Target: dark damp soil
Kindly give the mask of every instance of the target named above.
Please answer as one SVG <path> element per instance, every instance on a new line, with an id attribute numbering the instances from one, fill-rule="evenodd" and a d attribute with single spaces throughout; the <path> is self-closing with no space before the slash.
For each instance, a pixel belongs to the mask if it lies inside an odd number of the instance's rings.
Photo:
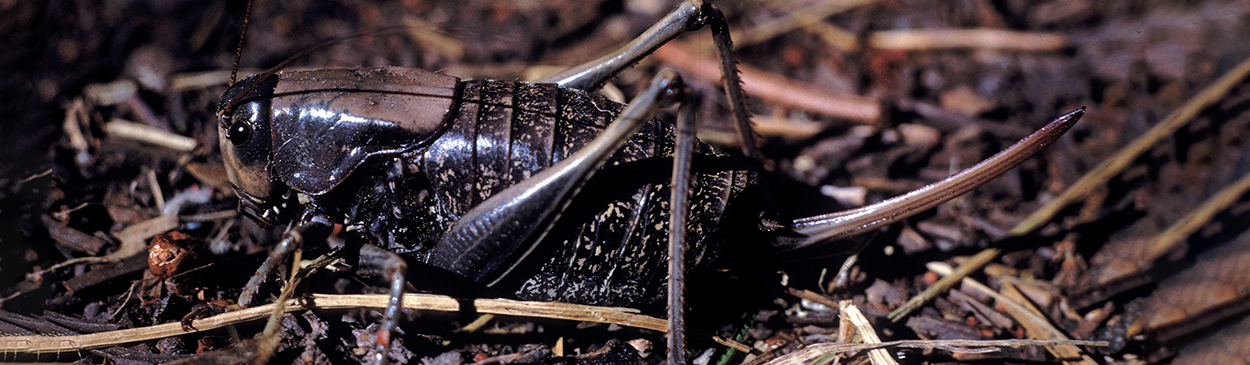
<path id="1" fill-rule="evenodd" d="M 1029 234 L 1010 235 L 1013 227 L 1250 57 L 1250 5 L 1243 1 L 929 0 L 868 2 L 836 13 L 813 1 L 718 1 L 738 42 L 737 61 L 746 68 L 792 82 L 749 100 L 769 173 L 786 182 L 772 185 L 787 217 L 812 215 L 885 199 L 936 181 L 993 154 L 1067 111 L 1087 107 L 1083 120 L 1049 149 L 972 193 L 874 233 L 801 257 L 756 255 L 768 242 L 741 242 L 698 276 L 703 287 L 692 292 L 689 348 L 697 363 L 752 363 L 837 337 L 837 310 L 794 294 L 802 290 L 830 301 L 849 300 L 863 311 L 882 339 L 1038 339 L 991 298 L 966 285 L 943 293 L 895 324 L 886 315 L 938 279 L 925 263 L 956 264 L 990 246 L 1003 252 L 970 278 L 1002 291 L 1005 283 L 1018 287 L 1048 321 L 1070 338 L 1109 341 L 1111 346 L 1080 348 L 1095 363 L 1223 363 L 1244 360 L 1250 343 L 1245 317 L 1250 281 L 1241 269 L 1250 259 L 1245 248 L 1246 201 L 1236 197 L 1159 256 L 1142 247 L 1246 173 L 1247 90 L 1240 79 L 1106 182 Z M 237 1 L 9 1 L 0 5 L 0 209 L 0 334 L 52 336 L 104 332 L 180 321 L 187 315 L 210 316 L 232 303 L 284 227 L 264 227 L 240 214 L 220 157 L 215 109 L 228 83 L 247 4 Z M 288 69 L 394 65 L 432 70 L 461 77 L 528 80 L 605 54 L 655 23 L 675 4 L 664 0 L 511 2 L 473 1 L 336 2 L 260 0 L 253 6 L 239 74 L 252 75 L 301 53 Z M 518 317 L 497 317 L 475 331 L 463 331 L 478 314 L 412 311 L 393 354 L 409 363 L 572 362 L 549 354 L 597 354 L 576 361 L 625 362 L 637 360 L 634 347 L 650 347 L 642 361 L 663 363 L 664 337 L 660 333 L 613 326 Z M 254 350 L 263 320 L 222 329 L 39 356 L 6 346 L 4 360 L 103 363 L 157 363 L 190 358 L 208 362 L 225 362 Z M 350 363 L 358 361 L 381 315 L 370 309 L 294 312 L 286 317 L 276 363 Z M 1055 355 L 1035 346 L 978 354 L 893 349 L 907 363 L 1057 363 Z M 720 87 L 679 69 L 705 98 L 700 114 L 701 138 L 712 143 L 735 139 Z M 938 47 L 936 41 L 899 41 L 900 29 L 928 37 L 949 29 L 1010 31 L 1019 36 L 998 47 Z M 147 236 L 178 231 L 191 243 L 168 282 L 147 268 Z M 344 272 L 314 274 L 300 293 L 381 293 L 381 281 Z M 795 105 L 795 96 L 811 89 L 827 95 L 854 95 L 877 112 L 867 119 Z M 609 88 L 629 98 L 670 60 L 654 57 L 622 73 Z M 711 60 L 711 38 L 705 30 L 679 38 L 677 47 Z M 835 283 L 846 246 L 866 245 L 844 282 Z M 733 339 L 754 349 L 748 354 L 727 354 L 712 338 Z M 1097 275 L 1132 273 L 1133 282 L 1100 286 Z M 140 141 L 116 128 L 136 124 L 159 142 Z M 963 34 L 955 38 L 969 43 L 988 36 Z M 868 363 L 860 352 L 839 361 Z"/>

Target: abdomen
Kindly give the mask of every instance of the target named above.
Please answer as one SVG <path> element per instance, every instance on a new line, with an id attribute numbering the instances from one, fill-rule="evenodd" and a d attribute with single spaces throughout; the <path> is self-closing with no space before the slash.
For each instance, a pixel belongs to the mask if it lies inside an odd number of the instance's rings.
<path id="1" fill-rule="evenodd" d="M 424 179 L 405 179 L 410 189 L 397 194 L 411 196 L 390 209 L 409 223 L 404 227 L 409 243 L 392 244 L 391 249 L 424 258 L 429 255 L 420 248 L 429 248 L 462 215 L 489 197 L 571 155 L 596 136 L 624 107 L 597 94 L 540 84 L 478 80 L 465 83 L 455 122 L 427 148 L 402 158 L 406 169 L 419 169 Z M 666 256 L 673 128 L 668 122 L 652 120 L 594 176 L 533 254 L 498 285 L 513 286 L 521 299 L 608 305 L 630 305 L 651 300 L 662 291 L 667 268 Z M 692 265 L 717 249 L 719 239 L 714 238 L 727 203 L 748 187 L 751 176 L 740 170 L 721 152 L 701 143 L 691 195 L 691 218 L 687 227 Z"/>

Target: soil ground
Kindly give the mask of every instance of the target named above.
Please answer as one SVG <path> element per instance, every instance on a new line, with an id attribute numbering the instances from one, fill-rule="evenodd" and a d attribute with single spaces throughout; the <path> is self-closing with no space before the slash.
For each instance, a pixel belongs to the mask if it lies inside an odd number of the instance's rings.
<path id="1" fill-rule="evenodd" d="M 749 92 L 767 168 L 796 183 L 789 186 L 843 197 L 846 207 L 875 202 L 918 188 L 977 162 L 1070 110 L 1088 108 L 1077 126 L 1042 154 L 972 193 L 861 239 L 867 246 L 843 282 L 834 282 L 843 260 L 784 257 L 769 263 L 736 262 L 741 273 L 765 271 L 763 289 L 721 294 L 750 305 L 720 312 L 701 298 L 692 298 L 691 353 L 701 361 L 758 362 L 838 338 L 839 312 L 822 303 L 848 300 L 862 310 L 882 339 L 1041 339 L 1004 304 L 966 283 L 944 292 L 895 323 L 887 315 L 939 278 L 926 263 L 959 264 L 988 248 L 1002 250 L 969 277 L 1004 293 L 1018 290 L 1057 331 L 1073 339 L 1108 341 L 1108 347 L 1085 346 L 1066 363 L 1245 363 L 1250 336 L 1249 301 L 1250 238 L 1245 235 L 1247 205 L 1236 185 L 1246 172 L 1247 93 L 1241 64 L 1250 57 L 1250 1 L 884 0 L 839 7 L 812 1 L 717 1 L 728 17 L 745 73 L 787 80 L 773 89 Z M 210 316 L 214 305 L 229 305 L 283 227 L 264 228 L 234 211 L 238 201 L 222 173 L 215 108 L 227 85 L 246 5 L 236 1 L 0 1 L 0 139 L 0 334 L 55 336 L 110 331 L 179 321 L 191 311 Z M 661 0 L 513 2 L 474 1 L 333 2 L 261 0 L 254 5 L 239 73 L 255 74 L 307 49 L 288 69 L 395 65 L 422 68 L 465 78 L 528 79 L 603 55 L 642 31 L 675 5 Z M 549 353 L 588 354 L 609 344 L 654 345 L 643 361 L 662 362 L 664 335 L 651 331 L 523 317 L 498 317 L 476 331 L 462 331 L 476 315 L 422 313 L 409 315 L 396 354 L 411 363 L 502 362 L 517 354 L 543 359 Z M 144 363 L 193 358 L 221 361 L 231 349 L 247 349 L 264 323 L 255 321 L 234 327 L 88 350 L 34 356 L 5 348 L 4 360 Z M 355 363 L 379 315 L 369 309 L 299 312 L 288 316 L 276 362 Z M 725 102 L 716 83 L 680 66 L 682 55 L 713 60 L 710 37 L 703 31 L 683 36 L 668 50 L 623 73 L 611 86 L 627 98 L 662 67 L 677 67 L 703 95 L 700 138 L 711 143 L 734 143 Z M 126 260 L 126 242 L 148 243 L 136 226 L 163 223 L 201 243 L 193 260 L 208 267 L 167 288 L 139 259 Z M 975 354 L 936 350 L 891 349 L 907 363 L 1057 363 L 1062 355 L 1034 346 Z M 1036 227 L 1012 230 L 1155 126 L 1182 119 Z M 305 290 L 320 293 L 376 293 L 378 282 L 346 273 L 324 273 Z M 821 204 L 792 204 L 784 214 L 801 216 L 837 210 L 820 198 Z M 118 128 L 133 123 L 159 137 L 161 144 L 138 141 Z M 732 338 L 753 350 L 730 355 L 711 337 Z M 867 363 L 867 355 L 845 353 L 840 362 Z M 326 41 L 358 32 L 376 32 L 313 48 Z M 107 263 L 68 260 L 112 256 Z M 160 222 L 163 210 L 180 219 Z"/>

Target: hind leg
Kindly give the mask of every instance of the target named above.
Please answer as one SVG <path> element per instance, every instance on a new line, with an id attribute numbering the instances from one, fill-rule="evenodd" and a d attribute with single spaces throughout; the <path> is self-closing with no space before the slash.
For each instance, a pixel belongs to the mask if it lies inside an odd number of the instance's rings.
<path id="1" fill-rule="evenodd" d="M 723 77 L 722 82 L 742 145 L 744 155 L 758 162 L 763 158 L 757 148 L 745 101 L 745 96 L 732 53 L 732 42 L 724 15 L 716 5 L 698 0 L 691 0 L 681 4 L 640 36 L 621 48 L 601 58 L 565 70 L 537 81 L 555 83 L 562 87 L 590 90 L 599 88 L 626 68 L 631 66 L 655 50 L 682 34 L 709 26 L 721 60 L 720 67 Z"/>

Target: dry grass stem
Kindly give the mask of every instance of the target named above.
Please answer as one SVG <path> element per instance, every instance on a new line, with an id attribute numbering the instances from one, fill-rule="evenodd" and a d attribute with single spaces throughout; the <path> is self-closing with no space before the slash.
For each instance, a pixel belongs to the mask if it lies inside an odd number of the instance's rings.
<path id="1" fill-rule="evenodd" d="M 904 30 L 877 31 L 871 34 L 868 41 L 870 47 L 879 49 L 916 51 L 917 50 L 953 49 L 986 49 L 1028 51 L 1053 51 L 1067 46 L 1067 40 L 1064 35 L 1056 33 L 1023 32 L 994 29 L 910 29 Z"/>
<path id="2" fill-rule="evenodd" d="M 832 117 L 864 123 L 875 123 L 881 118 L 882 108 L 877 102 L 857 95 L 843 94 L 822 90 L 812 85 L 797 82 L 775 74 L 745 65 L 739 64 L 744 92 L 750 95 L 779 105 L 801 109 Z M 686 45 L 671 43 L 658 49 L 653 55 L 665 63 L 677 68 L 685 75 L 711 83 L 720 83 L 721 75 L 716 61 L 693 54 Z"/>
<path id="3" fill-rule="evenodd" d="M 236 324 L 268 318 L 276 304 L 267 304 L 192 321 L 193 332 L 183 331 L 180 323 L 170 323 L 146 327 L 72 336 L 10 336 L 0 337 L 0 353 L 49 353 L 72 352 L 200 332 Z M 633 308 L 599 307 L 553 302 L 531 302 L 501 299 L 475 299 L 472 304 L 478 313 L 608 323 L 662 332 L 666 331 L 667 324 L 665 320 L 640 314 Z M 367 308 L 385 308 L 389 295 L 376 294 L 368 295 L 346 295 L 313 294 L 306 298 L 287 300 L 286 312 L 317 308 L 324 310 Z M 461 310 L 459 300 L 448 296 L 424 294 L 405 294 L 403 301 L 404 309 L 444 311 L 455 312 Z"/>
<path id="4" fill-rule="evenodd" d="M 1022 326 L 1030 337 L 1048 341 L 1065 341 L 1069 340 L 1068 336 L 1048 322 L 1045 316 L 1009 283 L 1003 283 L 1005 293 L 1000 293 L 979 282 L 969 278 L 962 278 L 962 284 L 994 298 L 996 304 Z M 1046 349 L 1057 358 L 1067 364 L 1093 365 L 1098 364 L 1073 344 L 1063 344 L 1047 345 Z M 931 270 L 941 275 L 950 275 L 953 271 L 948 265 L 938 262 L 927 265 Z"/>
<path id="5" fill-rule="evenodd" d="M 711 339 L 717 343 L 736 350 L 745 353 L 750 353 L 753 349 L 749 346 L 740 342 L 729 339 L 724 339 L 718 336 L 713 336 Z"/>
<path id="6" fill-rule="evenodd" d="M 860 335 L 861 340 L 866 344 L 881 344 L 880 339 L 866 317 L 851 303 L 843 302 L 839 308 L 842 316 L 846 318 L 855 326 L 856 330 Z M 885 349 L 878 348 L 869 350 L 869 358 L 873 365 L 899 365 Z"/>
<path id="7" fill-rule="evenodd" d="M 1250 189 L 1250 173 L 1243 176 L 1234 184 L 1224 188 L 1208 199 L 1200 206 L 1156 236 L 1152 243 L 1148 246 L 1146 258 L 1152 262 L 1171 252 L 1185 239 L 1212 220 L 1215 215 L 1225 210 L 1233 204 Z M 1113 280 L 1110 278 L 1098 278 L 1103 281 Z"/>
<path id="8" fill-rule="evenodd" d="M 228 84 L 230 76 L 230 70 L 218 70 L 216 71 L 194 72 L 173 75 L 169 84 L 170 91 L 180 92 L 190 90 L 204 89 L 210 87 L 224 85 Z M 257 74 L 264 71 L 259 69 L 252 69 L 244 68 L 237 72 L 242 75 L 250 75 Z"/>
<path id="9" fill-rule="evenodd" d="M 425 48 L 446 56 L 457 59 L 463 58 L 465 53 L 465 47 L 458 39 L 448 36 L 437 30 L 439 26 L 413 16 L 408 16 L 403 19 L 405 25 L 406 35 L 415 43 Z"/>
<path id="10" fill-rule="evenodd" d="M 790 12 L 785 16 L 762 23 L 754 27 L 733 35 L 735 42 L 735 48 L 739 48 L 768 41 L 782 34 L 790 32 L 800 28 L 812 29 L 826 24 L 822 21 L 829 17 L 857 7 L 869 5 L 877 0 L 856 0 L 851 1 L 822 2 Z M 854 50 L 855 37 L 852 35 L 848 38 L 851 43 L 851 48 L 843 48 L 847 44 L 839 42 L 843 50 Z"/>
<path id="11" fill-rule="evenodd" d="M 82 122 L 86 117 L 86 106 L 83 98 L 79 97 L 73 100 L 65 115 L 62 128 L 69 140 L 70 146 L 80 154 L 88 154 L 90 146 L 81 129 Z"/>
<path id="12" fill-rule="evenodd" d="M 149 126 L 115 118 L 106 125 L 106 130 L 111 136 L 143 142 L 171 149 L 182 152 L 189 152 L 195 149 L 199 145 L 194 139 L 165 131 Z"/>
<path id="13" fill-rule="evenodd" d="M 752 118 L 754 126 L 756 132 L 762 136 L 771 137 L 779 137 L 795 139 L 804 139 L 812 137 L 824 130 L 824 125 L 812 121 L 789 118 L 781 118 L 764 115 L 757 115 Z"/>
<path id="14" fill-rule="evenodd" d="M 983 267 L 1000 254 L 1001 250 L 994 248 L 990 248 L 984 250 L 968 259 L 950 274 L 945 276 L 916 296 L 911 298 L 903 305 L 888 314 L 888 318 L 893 322 L 898 322 L 912 312 L 938 295 L 944 292 L 950 288 L 957 282 L 964 278 L 971 273 Z"/>
<path id="15" fill-rule="evenodd" d="M 1014 227 L 1009 234 L 1015 236 L 1028 234 L 1050 220 L 1063 208 L 1101 187 L 1145 152 L 1160 141 L 1171 137 L 1177 129 L 1185 125 L 1203 109 L 1219 100 L 1250 74 L 1250 58 L 1229 71 L 1201 92 L 1188 100 L 1179 108 L 1140 137 L 1090 171 L 1058 196 Z"/>
<path id="16" fill-rule="evenodd" d="M 1045 346 L 1063 344 L 1078 346 L 1108 346 L 1108 342 L 1100 341 L 1085 341 L 1079 340 L 1057 341 L 1031 340 L 899 340 L 876 344 L 854 343 L 824 343 L 814 344 L 800 350 L 775 359 L 766 364 L 771 365 L 805 365 L 822 356 L 834 353 L 848 353 L 866 350 L 896 347 L 901 348 L 936 349 L 955 352 L 985 352 L 976 348 L 995 347 L 1010 347 Z"/>

